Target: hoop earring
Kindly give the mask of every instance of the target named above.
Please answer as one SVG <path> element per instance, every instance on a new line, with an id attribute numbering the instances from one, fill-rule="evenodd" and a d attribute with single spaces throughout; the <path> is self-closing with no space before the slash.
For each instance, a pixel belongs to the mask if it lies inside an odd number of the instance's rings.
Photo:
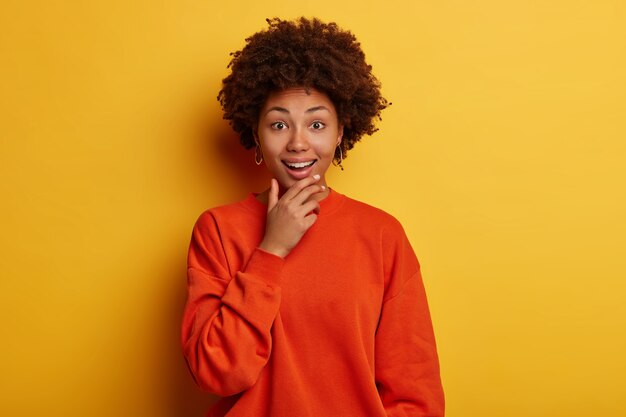
<path id="1" fill-rule="evenodd" d="M 342 154 L 342 150 L 340 145 L 337 146 L 337 147 L 339 151 L 339 158 L 338 163 L 335 157 L 332 162 L 334 166 L 338 166 L 343 172 L 344 169 L 342 165 L 343 156 Z"/>
<path id="2" fill-rule="evenodd" d="M 259 146 L 257 145 L 255 149 L 255 162 L 258 167 L 259 164 L 260 166 L 263 161 L 263 156 L 261 152 L 259 152 L 260 150 Z"/>

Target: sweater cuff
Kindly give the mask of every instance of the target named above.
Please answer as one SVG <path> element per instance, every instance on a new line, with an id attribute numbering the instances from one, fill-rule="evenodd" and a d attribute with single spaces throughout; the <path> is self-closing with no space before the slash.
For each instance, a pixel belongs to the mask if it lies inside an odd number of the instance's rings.
<path id="1" fill-rule="evenodd" d="M 271 285 L 279 286 L 282 271 L 285 261 L 283 258 L 258 248 L 256 248 L 252 254 L 246 266 L 242 272 L 259 278 Z"/>

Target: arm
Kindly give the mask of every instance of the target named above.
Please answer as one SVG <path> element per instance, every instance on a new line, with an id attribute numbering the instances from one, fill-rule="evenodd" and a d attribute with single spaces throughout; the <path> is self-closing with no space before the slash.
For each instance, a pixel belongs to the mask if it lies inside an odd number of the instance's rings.
<path id="1" fill-rule="evenodd" d="M 381 399 L 389 417 L 444 417 L 444 395 L 441 383 L 437 350 L 427 300 L 418 263 L 408 241 L 402 232 L 403 239 L 393 250 L 393 262 L 389 268 L 389 283 L 383 304 L 375 341 L 375 377 Z"/>
<path id="2" fill-rule="evenodd" d="M 324 188 L 315 184 L 320 178 L 316 176 L 297 181 L 279 200 L 279 188 L 276 180 L 272 180 L 268 201 L 268 209 L 264 239 L 252 254 L 245 267 L 231 278 L 228 268 L 228 260 L 220 239 L 220 233 L 212 215 L 208 212 L 201 216 L 194 228 L 188 258 L 188 298 L 183 318 L 182 335 L 183 350 L 189 367 L 198 385 L 204 389 L 222 396 L 234 395 L 253 386 L 270 357 L 272 345 L 271 328 L 280 308 L 280 277 L 285 257 L 318 218 L 310 211 L 319 211 L 318 201 L 308 199 L 313 194 L 321 192 Z"/>
<path id="3" fill-rule="evenodd" d="M 253 252 L 246 266 L 231 279 L 227 269 L 227 261 L 220 240 L 216 224 L 210 213 L 205 213 L 195 225 L 190 246 L 188 260 L 188 298 L 183 315 L 182 334 L 183 352 L 195 380 L 201 388 L 222 396 L 232 395 L 252 387 L 270 357 L 272 342 L 270 330 L 280 305 L 280 276 L 284 259 L 258 249 Z"/>

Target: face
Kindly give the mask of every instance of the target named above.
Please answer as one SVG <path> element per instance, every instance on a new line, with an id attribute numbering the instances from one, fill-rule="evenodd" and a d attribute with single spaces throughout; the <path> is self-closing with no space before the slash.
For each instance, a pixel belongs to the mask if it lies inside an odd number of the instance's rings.
<path id="1" fill-rule="evenodd" d="M 316 174 L 320 174 L 319 184 L 326 185 L 325 174 L 334 157 L 335 149 L 341 141 L 343 130 L 339 123 L 334 105 L 325 93 L 310 89 L 308 95 L 304 88 L 294 88 L 275 92 L 270 94 L 261 110 L 255 135 L 256 140 L 260 146 L 266 166 L 270 172 L 278 181 L 283 191 L 290 187 L 299 180 Z"/>

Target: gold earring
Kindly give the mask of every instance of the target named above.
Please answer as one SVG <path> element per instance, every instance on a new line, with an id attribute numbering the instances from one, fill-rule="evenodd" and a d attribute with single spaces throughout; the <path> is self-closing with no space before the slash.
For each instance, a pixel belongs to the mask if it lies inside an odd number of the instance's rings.
<path id="1" fill-rule="evenodd" d="M 332 162 L 333 164 L 334 165 L 340 167 L 340 168 L 343 172 L 344 169 L 342 165 L 343 156 L 342 154 L 342 150 L 340 145 L 336 146 L 339 150 L 339 159 L 337 163 L 336 158 L 334 158 Z"/>
<path id="2" fill-rule="evenodd" d="M 261 165 L 261 164 L 263 161 L 263 156 L 261 152 L 260 151 L 260 147 L 257 145 L 255 149 L 255 161 L 256 165 Z"/>

